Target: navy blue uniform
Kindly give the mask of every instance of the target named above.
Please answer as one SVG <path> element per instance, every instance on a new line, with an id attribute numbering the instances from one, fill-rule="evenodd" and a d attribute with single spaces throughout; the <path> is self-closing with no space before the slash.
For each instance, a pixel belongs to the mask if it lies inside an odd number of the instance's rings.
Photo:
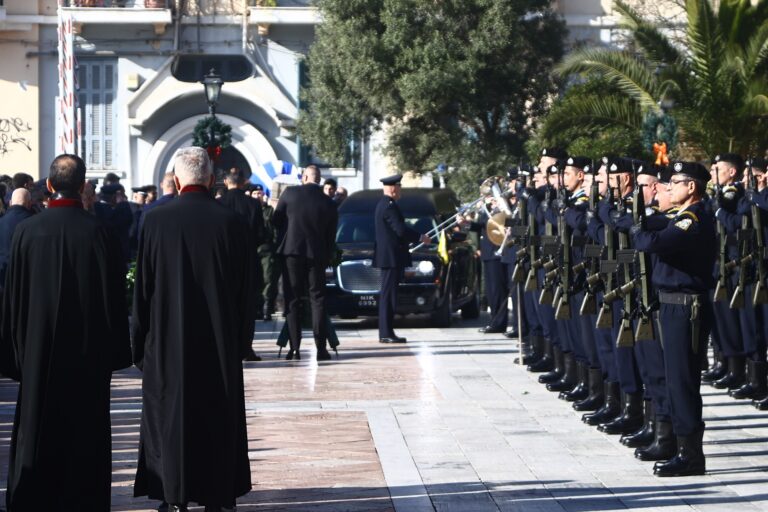
<path id="1" fill-rule="evenodd" d="M 509 286 L 511 275 L 511 268 L 502 262 L 501 256 L 496 254 L 499 247 L 491 242 L 487 237 L 486 230 L 488 219 L 483 213 L 478 221 L 471 224 L 470 229 L 480 234 L 480 247 L 482 264 L 485 283 L 486 297 L 490 310 L 489 330 L 496 331 L 506 331 L 508 320 L 508 308 Z"/>
<path id="2" fill-rule="evenodd" d="M 410 243 L 417 243 L 420 239 L 420 234 L 406 225 L 404 218 L 397 204 L 391 197 L 384 195 L 377 204 L 374 215 L 376 239 L 374 247 L 373 266 L 381 269 L 381 285 L 379 297 L 379 339 L 395 337 L 393 328 L 394 314 L 396 309 L 397 287 L 401 278 L 404 268 L 412 263 L 408 247 Z"/>
<path id="3" fill-rule="evenodd" d="M 702 358 L 706 357 L 707 341 L 711 327 L 712 309 L 708 291 L 714 286 L 712 271 L 716 257 L 716 239 L 713 219 L 702 202 L 697 202 L 681 211 L 660 231 L 645 230 L 634 234 L 634 243 L 637 250 L 655 254 L 659 257 L 654 265 L 652 281 L 659 291 L 659 317 L 661 341 L 664 349 L 666 375 L 673 427 L 676 436 L 689 436 L 703 431 L 702 402 L 700 391 L 700 371 Z"/>

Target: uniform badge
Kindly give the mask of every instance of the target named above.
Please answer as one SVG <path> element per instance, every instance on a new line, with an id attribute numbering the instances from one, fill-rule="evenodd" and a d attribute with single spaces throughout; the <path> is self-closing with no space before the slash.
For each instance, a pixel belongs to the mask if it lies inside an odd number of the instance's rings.
<path id="1" fill-rule="evenodd" d="M 678 228 L 683 230 L 686 231 L 690 228 L 693 223 L 693 220 L 689 218 L 683 218 L 685 219 L 678 220 L 674 225 Z"/>
<path id="2" fill-rule="evenodd" d="M 656 212 L 656 210 L 652 207 L 646 207 L 645 210 L 645 215 L 647 216 L 651 216 L 655 214 Z"/>
<path id="3" fill-rule="evenodd" d="M 678 172 L 682 171 L 683 168 L 683 164 L 679 162 L 674 165 L 674 169 L 677 173 Z"/>

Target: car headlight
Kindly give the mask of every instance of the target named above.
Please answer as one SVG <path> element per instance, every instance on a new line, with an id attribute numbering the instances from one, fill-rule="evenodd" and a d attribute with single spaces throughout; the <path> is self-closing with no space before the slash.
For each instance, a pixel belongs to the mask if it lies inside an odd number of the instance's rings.
<path id="1" fill-rule="evenodd" d="M 429 260 L 422 260 L 414 265 L 405 268 L 405 275 L 409 277 L 412 276 L 423 277 L 427 277 L 432 276 L 435 270 L 435 267 L 433 262 Z"/>

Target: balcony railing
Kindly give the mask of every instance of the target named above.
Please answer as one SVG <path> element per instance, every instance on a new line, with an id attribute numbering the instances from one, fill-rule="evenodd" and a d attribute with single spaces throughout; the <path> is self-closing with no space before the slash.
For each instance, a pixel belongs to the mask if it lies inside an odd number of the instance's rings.
<path id="1" fill-rule="evenodd" d="M 174 0 L 60 0 L 60 4 L 64 7 L 87 7 L 110 8 L 129 8 L 144 9 L 149 8 L 170 9 Z M 0 1 L 1 6 L 3 0 Z"/>

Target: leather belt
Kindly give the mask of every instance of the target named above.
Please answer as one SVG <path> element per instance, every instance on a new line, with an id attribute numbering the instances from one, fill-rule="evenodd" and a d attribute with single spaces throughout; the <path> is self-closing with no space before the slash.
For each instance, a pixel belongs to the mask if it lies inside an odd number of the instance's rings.
<path id="1" fill-rule="evenodd" d="M 660 303 L 678 305 L 691 306 L 696 302 L 701 300 L 703 296 L 702 294 L 692 294 L 677 292 L 669 292 L 659 291 L 658 297 Z"/>

